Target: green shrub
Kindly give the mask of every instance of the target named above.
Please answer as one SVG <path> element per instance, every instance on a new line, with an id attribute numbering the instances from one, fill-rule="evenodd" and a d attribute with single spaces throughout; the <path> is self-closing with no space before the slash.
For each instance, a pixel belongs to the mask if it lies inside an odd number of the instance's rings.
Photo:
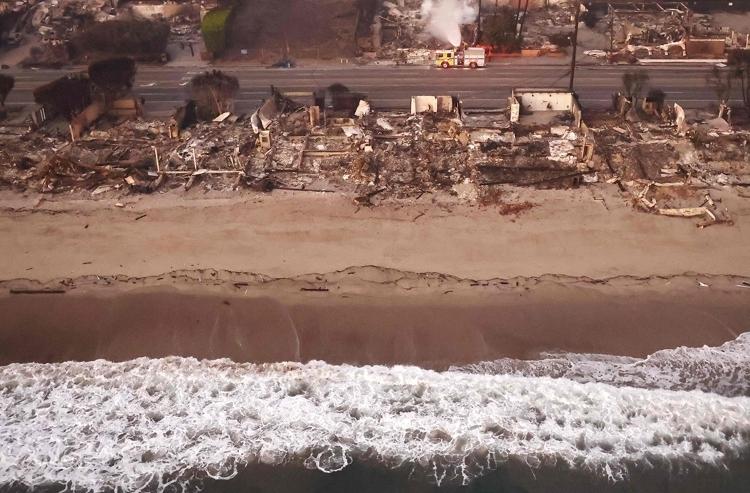
<path id="1" fill-rule="evenodd" d="M 206 47 L 208 51 L 214 54 L 219 54 L 223 52 L 226 47 L 227 29 L 227 24 L 232 11 L 231 7 L 215 9 L 206 14 L 201 24 L 201 29 Z"/>

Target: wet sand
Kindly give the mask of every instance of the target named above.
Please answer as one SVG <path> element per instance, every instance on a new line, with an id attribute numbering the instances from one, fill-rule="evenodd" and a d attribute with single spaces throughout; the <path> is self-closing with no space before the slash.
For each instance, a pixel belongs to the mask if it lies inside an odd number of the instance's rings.
<path id="1" fill-rule="evenodd" d="M 720 492 L 725 493 L 745 493 L 750 482 L 750 457 L 735 461 L 730 467 L 731 471 L 689 469 L 671 472 L 668 464 L 658 464 L 653 468 L 643 468 L 625 480 L 613 481 L 596 477 L 560 464 L 556 467 L 534 471 L 526 464 L 513 461 L 464 487 L 452 484 L 438 486 L 428 481 L 420 481 L 411 476 L 409 468 L 401 470 L 388 470 L 382 467 L 356 463 L 338 473 L 330 474 L 290 467 L 277 467 L 259 466 L 249 467 L 230 481 L 209 481 L 203 486 L 206 493 L 237 493 L 247 491 L 247 484 L 253 484 L 253 493 L 269 493 L 273 492 L 302 493 L 313 491 L 323 491 L 331 493 L 346 493 L 354 491 L 365 493 L 397 492 L 402 493 L 474 493 L 497 492 L 519 493 L 580 492 L 594 491 L 600 493 L 662 493 L 673 491 L 684 493 Z"/>
<path id="2" fill-rule="evenodd" d="M 493 208 L 462 205 L 449 196 L 427 194 L 419 199 L 359 209 L 343 195 L 294 193 L 211 195 L 193 193 L 121 197 L 123 207 L 115 207 L 113 199 L 92 200 L 79 197 L 43 197 L 0 193 L 0 248 L 9 253 L 0 258 L 0 362 L 111 359 L 176 355 L 209 358 L 228 357 L 238 361 L 324 360 L 331 363 L 406 363 L 437 368 L 503 357 L 528 358 L 546 350 L 607 353 L 642 357 L 657 350 L 679 346 L 719 345 L 750 329 L 750 289 L 741 286 L 750 274 L 750 249 L 746 248 L 750 214 L 745 200 L 727 196 L 724 203 L 733 209 L 735 224 L 699 229 L 692 220 L 666 218 L 635 212 L 610 186 L 587 190 L 509 190 L 507 201 L 531 200 L 535 206 L 525 214 L 505 216 Z M 13 295 L 7 290 L 20 285 L 58 287 L 67 292 L 61 295 Z"/>
<path id="3" fill-rule="evenodd" d="M 252 277 L 226 272 L 191 272 L 144 279 L 118 278 L 86 278 L 43 284 L 16 281 L 3 284 L 0 307 L 4 322 L 0 328 L 0 363 L 106 359 L 120 361 L 141 357 L 188 356 L 211 359 L 227 357 L 239 362 L 261 362 L 322 360 L 334 364 L 412 364 L 435 369 L 503 357 L 532 358 L 542 351 L 558 350 L 643 357 L 655 351 L 680 346 L 719 345 L 750 329 L 750 289 L 741 287 L 739 278 L 723 277 L 640 279 L 626 278 L 595 282 L 554 276 L 478 282 L 434 275 L 430 276 L 369 268 L 289 279 L 253 281 Z M 65 294 L 10 294 L 11 288 L 62 288 Z"/>

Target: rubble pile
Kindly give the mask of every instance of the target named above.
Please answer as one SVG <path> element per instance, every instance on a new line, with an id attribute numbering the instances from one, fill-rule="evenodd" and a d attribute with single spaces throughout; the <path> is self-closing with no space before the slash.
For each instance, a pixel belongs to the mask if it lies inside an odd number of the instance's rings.
<path id="1" fill-rule="evenodd" d="M 86 21 L 93 21 L 100 22 L 115 19 L 116 10 L 112 7 L 112 3 L 106 0 L 69 0 L 62 2 L 50 0 L 41 0 L 31 4 L 30 8 L 34 10 L 30 18 L 30 26 L 39 32 L 44 42 L 52 44 L 58 44 L 70 38 L 82 25 Z"/>
<path id="2" fill-rule="evenodd" d="M 58 66 L 68 59 L 69 54 L 66 46 L 84 26 L 96 23 L 115 20 L 146 19 L 162 20 L 169 24 L 172 36 L 177 40 L 183 42 L 195 42 L 200 38 L 199 25 L 200 12 L 205 1 L 182 1 L 156 4 L 145 2 L 121 2 L 117 0 L 19 0 L 11 3 L 3 3 L 2 15 L 12 15 L 16 22 L 5 26 L 8 31 L 0 34 L 6 38 L 10 47 L 20 44 L 27 36 L 37 38 L 40 42 L 32 48 L 31 54 L 24 64 L 31 66 Z"/>
<path id="3" fill-rule="evenodd" d="M 375 200 L 408 199 L 435 192 L 452 195 L 462 202 L 503 205 L 499 192 L 510 187 L 569 188 L 605 181 L 616 184 L 637 209 L 663 215 L 706 219 L 704 224 L 731 223 L 731 216 L 713 190 L 742 189 L 750 184 L 750 131 L 734 128 L 726 121 L 711 114 L 687 114 L 679 105 L 656 107 L 647 99 L 624 114 L 592 114 L 586 123 L 575 96 L 560 89 L 514 89 L 507 109 L 465 113 L 459 98 L 448 96 L 413 96 L 410 112 L 376 112 L 359 94 L 337 92 L 331 107 L 299 104 L 277 91 L 252 115 L 221 114 L 212 121 L 199 122 L 180 129 L 176 121 L 122 120 L 110 115 L 100 118 L 88 131 L 72 141 L 65 126 L 51 122 L 27 133 L 0 132 L 0 184 L 19 190 L 31 189 L 43 193 L 79 192 L 107 194 L 166 192 L 173 189 L 232 190 L 245 187 L 263 192 L 279 189 L 313 192 L 336 192 L 351 196 L 358 205 L 371 206 Z M 328 99 L 315 94 L 315 103 Z"/>
<path id="4" fill-rule="evenodd" d="M 510 184 L 543 187 L 565 187 L 576 186 L 583 182 L 583 175 L 589 175 L 589 180 L 594 181 L 592 164 L 579 159 L 579 153 L 583 143 L 582 134 L 576 129 L 572 128 L 564 116 L 548 125 L 534 124 L 518 127 L 513 131 L 504 133 L 483 143 L 481 147 L 486 156 L 479 168 L 482 178 L 482 183 L 489 185 L 500 184 Z"/>
<path id="5" fill-rule="evenodd" d="M 52 65 L 55 61 L 66 60 L 64 45 L 86 22 L 101 22 L 114 19 L 117 15 L 116 2 L 105 0 L 20 0 L 7 5 L 12 5 L 12 11 L 16 16 L 16 21 L 6 34 L 11 46 L 19 44 L 23 39 L 25 35 L 32 35 L 41 41 L 40 46 L 35 46 L 30 61 L 40 64 Z"/>
<path id="6" fill-rule="evenodd" d="M 525 19 L 522 48 L 526 50 L 540 50 L 540 54 L 557 52 L 565 49 L 570 46 L 573 34 L 575 17 L 575 2 L 554 4 L 544 9 L 529 10 Z"/>
<path id="7" fill-rule="evenodd" d="M 373 198 L 406 198 L 440 190 L 471 202 L 493 195 L 493 187 L 504 185 L 563 187 L 580 185 L 583 176 L 595 176 L 593 160 L 582 156 L 584 136 L 570 116 L 556 115 L 547 122 L 511 123 L 506 112 L 464 114 L 458 98 L 417 96 L 413 113 L 372 112 L 363 99 L 357 106 L 358 117 L 347 110 L 335 110 L 297 104 L 277 93 L 254 114 L 249 116 L 222 114 L 213 121 L 198 123 L 179 131 L 174 121 L 118 120 L 108 115 L 71 143 L 65 127 L 49 121 L 45 127 L 19 135 L 7 136 L 8 144 L 3 146 L 0 179 L 7 186 L 47 193 L 82 191 L 98 194 L 113 191 L 140 193 L 192 187 L 199 183 L 206 190 L 228 190 L 246 186 L 263 192 L 277 188 L 303 191 L 340 192 L 356 196 L 359 204 L 370 205 Z"/>
<path id="8" fill-rule="evenodd" d="M 684 58 L 703 59 L 723 59 L 728 48 L 747 48 L 750 41 L 750 24 L 740 16 L 720 12 L 699 14 L 692 11 L 682 2 L 654 2 L 649 4 L 613 3 L 609 4 L 608 14 L 600 18 L 593 28 L 598 35 L 606 38 L 612 49 L 599 49 L 584 51 L 591 56 L 601 58 L 607 57 L 614 62 L 633 62 L 640 59 L 677 59 Z M 725 16 L 732 20 L 732 26 L 722 25 L 722 20 Z"/>
<path id="9" fill-rule="evenodd" d="M 648 6 L 633 6 L 611 5 L 609 15 L 595 26 L 601 33 L 611 37 L 613 52 L 622 56 L 632 55 L 636 58 L 680 58 L 685 56 L 685 40 L 688 30 L 690 13 L 688 9 L 681 4 L 671 4 L 666 8 L 655 4 Z"/>
<path id="10" fill-rule="evenodd" d="M 725 12 L 718 12 L 714 14 L 705 14 L 691 13 L 691 36 L 698 38 L 706 38 L 725 39 L 728 45 L 735 48 L 750 48 L 750 16 L 742 13 L 738 14 L 734 14 Z"/>
<path id="11" fill-rule="evenodd" d="M 328 117 L 326 127 L 313 127 L 303 136 L 299 135 L 299 119 L 280 118 L 270 127 L 274 137 L 269 153 L 252 157 L 246 173 L 250 177 L 268 179 L 294 189 L 338 190 L 359 194 L 367 204 L 374 195 L 405 197 L 431 190 L 447 189 L 471 175 L 468 147 L 469 143 L 466 133 L 460 134 L 460 121 L 432 115 L 408 115 L 401 113 L 379 113 L 358 119 L 346 117 Z M 292 115 L 307 114 L 299 111 Z"/>
<path id="12" fill-rule="evenodd" d="M 700 224 L 731 223 L 731 216 L 714 192 L 727 187 L 744 187 L 750 185 L 750 131 L 725 128 L 715 130 L 718 119 L 707 117 L 694 120 L 687 130 L 681 131 L 670 121 L 624 122 L 620 119 L 610 117 L 599 120 L 594 131 L 598 150 L 614 176 L 610 181 L 619 185 L 622 191 L 628 195 L 636 208 L 648 212 L 677 217 L 695 217 L 705 221 Z"/>
<path id="13" fill-rule="evenodd" d="M 738 14 L 714 13 L 696 14 L 682 2 L 656 2 L 641 4 L 611 2 L 605 13 L 595 4 L 590 4 L 591 11 L 583 7 L 579 31 L 578 44 L 589 56 L 609 59 L 615 62 L 633 62 L 639 59 L 712 58 L 723 58 L 726 48 L 745 48 L 750 46 L 750 24 Z M 420 0 L 406 1 L 402 7 L 388 1 L 384 2 L 380 16 L 372 29 L 373 37 L 360 38 L 360 47 L 366 52 L 370 51 L 382 58 L 391 58 L 407 64 L 430 64 L 433 49 L 446 47 L 427 33 Z M 549 3 L 543 8 L 533 5 L 524 13 L 522 7 L 519 20 L 522 30 L 521 54 L 527 57 L 565 52 L 572 42 L 576 2 L 563 0 Z M 477 41 L 490 45 L 489 40 L 478 40 L 478 30 L 474 24 L 463 25 L 463 41 L 473 46 Z M 483 25 L 487 25 L 491 17 L 502 11 L 489 2 L 482 6 Z M 514 16 L 516 5 L 503 3 Z M 723 16 L 728 16 L 732 26 L 726 24 Z"/>
<path id="14" fill-rule="evenodd" d="M 47 132 L 47 128 L 28 133 L 15 142 L 3 142 L 4 165 L 0 169 L 0 181 L 18 190 L 30 189 L 44 193 L 57 193 L 86 190 L 96 195 L 113 190 L 130 189 L 135 192 L 151 192 L 165 184 L 168 177 L 176 178 L 164 187 L 181 187 L 205 174 L 219 173 L 223 176 L 233 174 L 235 178 L 242 173 L 239 161 L 235 158 L 244 142 L 241 137 L 241 127 L 225 128 L 200 124 L 195 127 L 195 137 L 186 131 L 182 140 L 171 140 L 168 135 L 168 124 L 158 121 L 125 121 L 121 123 L 111 123 L 105 120 L 83 137 L 73 142 L 68 142 L 64 137 Z M 45 149 L 38 153 L 32 149 Z"/>
<path id="15" fill-rule="evenodd" d="M 413 115 L 404 115 L 392 114 L 380 119 L 380 124 L 375 123 L 377 134 L 373 144 L 376 164 L 383 169 L 374 175 L 369 183 L 377 185 L 381 183 L 388 187 L 395 186 L 401 195 L 420 193 L 426 190 L 447 189 L 472 177 L 472 168 L 468 137 L 460 120 L 450 115 L 440 115 L 428 113 Z M 383 126 L 393 128 L 393 130 L 384 130 Z M 368 126 L 372 129 L 372 122 Z"/>
<path id="16" fill-rule="evenodd" d="M 163 20 L 169 24 L 172 35 L 181 40 L 197 40 L 200 36 L 200 22 L 201 14 L 215 7 L 217 3 L 212 1 L 184 0 L 183 1 L 162 3 L 153 3 L 146 1 L 129 2 L 128 6 L 123 7 L 122 14 L 139 18 Z"/>
<path id="17" fill-rule="evenodd" d="M 369 31 L 370 36 L 358 38 L 358 46 L 363 52 L 376 54 L 379 59 L 395 60 L 400 63 L 413 64 L 426 64 L 430 61 L 433 49 L 439 48 L 443 45 L 426 32 L 426 24 L 422 14 L 422 0 L 405 0 L 402 7 L 395 2 L 383 1 L 381 11 L 377 14 Z"/>
<path id="18" fill-rule="evenodd" d="M 400 63 L 411 64 L 429 64 L 433 58 L 432 50 L 446 47 L 445 43 L 435 39 L 427 30 L 422 8 L 423 0 L 406 0 L 403 7 L 397 5 L 393 2 L 385 1 L 379 16 L 380 24 L 370 31 L 382 33 L 375 42 L 369 38 L 359 39 L 360 48 L 364 51 L 377 51 L 377 56 L 382 59 L 393 59 Z M 522 47 L 526 55 L 539 55 L 559 52 L 569 46 L 573 28 L 575 7 L 574 2 L 555 2 L 543 9 L 531 6 L 523 20 L 524 30 Z M 463 41 L 471 45 L 479 41 L 476 24 L 467 24 L 462 27 Z M 482 9 L 482 18 L 487 19 L 496 13 L 496 6 L 484 5 Z"/>

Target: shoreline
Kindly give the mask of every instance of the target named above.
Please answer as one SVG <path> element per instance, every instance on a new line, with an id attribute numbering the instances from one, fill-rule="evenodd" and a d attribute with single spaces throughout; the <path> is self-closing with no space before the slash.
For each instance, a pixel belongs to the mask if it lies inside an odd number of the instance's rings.
<path id="1" fill-rule="evenodd" d="M 476 281 L 432 274 L 406 273 L 372 266 L 325 274 L 276 279 L 258 275 L 216 271 L 179 272 L 151 278 L 90 277 L 41 283 L 19 280 L 0 283 L 0 308 L 5 320 L 0 335 L 0 365 L 16 362 L 45 362 L 106 360 L 121 361 L 142 357 L 190 356 L 202 359 L 229 358 L 237 362 L 324 361 L 331 364 L 411 364 L 434 370 L 502 358 L 533 359 L 542 352 L 559 351 L 644 357 L 656 351 L 681 346 L 718 346 L 750 330 L 750 291 L 739 277 L 715 276 L 596 280 L 554 276 Z M 11 290 L 32 292 L 57 288 L 65 294 L 11 294 Z"/>

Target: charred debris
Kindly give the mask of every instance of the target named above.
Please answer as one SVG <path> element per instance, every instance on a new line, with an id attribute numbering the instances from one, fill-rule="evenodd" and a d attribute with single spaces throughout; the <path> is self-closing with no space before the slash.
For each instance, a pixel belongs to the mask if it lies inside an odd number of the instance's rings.
<path id="1" fill-rule="evenodd" d="M 412 200 L 429 193 L 451 194 L 459 201 L 484 205 L 496 204 L 507 187 L 560 188 L 588 187 L 598 183 L 614 183 L 637 210 L 668 216 L 697 217 L 706 224 L 731 223 L 731 217 L 714 192 L 728 188 L 745 195 L 750 182 L 750 133 L 718 116 L 685 110 L 677 104 L 666 104 L 664 95 L 654 91 L 641 98 L 642 84 L 632 83 L 614 98 L 613 111 L 584 114 L 575 94 L 562 89 L 518 88 L 494 110 L 473 111 L 463 107 L 461 99 L 448 95 L 412 96 L 409 111 L 376 111 L 364 96 L 337 84 L 315 92 L 286 94 L 271 86 L 268 99 L 252 114 L 234 114 L 232 101 L 239 88 L 236 78 L 218 71 L 197 75 L 190 84 L 191 100 L 167 121 L 145 119 L 138 97 L 131 92 L 135 66 L 122 58 L 90 65 L 88 73 L 65 77 L 35 90 L 39 105 L 29 120 L 0 126 L 0 186 L 46 193 L 81 192 L 93 195 L 164 192 L 174 189 L 232 190 L 246 188 L 267 193 L 275 189 L 323 193 L 344 193 L 365 207 L 386 200 Z"/>
<path id="2" fill-rule="evenodd" d="M 277 32 L 289 17 L 270 0 L 257 1 L 248 7 L 225 0 L 182 0 L 175 2 L 100 0 L 21 0 L 0 3 L 0 48 L 34 43 L 23 66 L 58 67 L 68 63 L 84 63 L 104 57 L 126 54 L 144 62 L 165 62 L 171 57 L 217 57 L 258 60 L 280 68 L 294 65 L 295 58 L 320 58 L 359 63 L 396 63 L 434 65 L 437 49 L 455 47 L 436 26 L 432 12 L 438 3 L 419 0 L 333 0 L 325 9 L 334 17 L 310 16 L 296 38 L 293 32 L 286 32 L 283 43 L 271 35 L 257 46 L 245 36 L 232 36 L 233 32 Z M 750 48 L 750 22 L 738 12 L 698 13 L 687 6 L 691 3 L 657 1 L 647 3 L 558 0 L 495 1 L 461 0 L 458 14 L 445 21 L 455 23 L 464 44 L 485 49 L 487 56 L 562 56 L 571 48 L 577 7 L 581 7 L 578 44 L 584 53 L 604 61 L 625 63 L 653 59 L 724 59 L 728 50 Z M 310 40 L 310 33 L 326 22 L 335 24 L 339 36 Z M 314 0 L 308 0 L 299 6 L 313 13 L 319 10 Z M 215 33 L 204 21 L 214 15 L 218 17 Z"/>
<path id="3" fill-rule="evenodd" d="M 133 73 L 107 60 L 119 76 L 104 77 L 93 63 L 88 74 L 69 76 L 36 89 L 39 106 L 32 116 L 33 128 L 7 126 L 3 128 L 3 181 L 6 186 L 49 193 L 86 190 L 97 195 L 112 190 L 128 190 L 139 193 L 193 187 L 200 181 L 205 188 L 229 189 L 243 187 L 266 191 L 274 189 L 348 193 L 365 205 L 388 198 L 408 198 L 442 190 L 472 202 L 480 201 L 498 186 L 570 187 L 597 180 L 597 165 L 575 97 L 564 91 L 515 93 L 513 107 L 528 99 L 529 103 L 512 111 L 503 100 L 494 111 L 466 112 L 457 96 L 413 96 L 409 111 L 374 111 L 365 97 L 338 83 L 311 93 L 284 94 L 271 86 L 269 98 L 252 114 L 234 114 L 232 101 L 238 89 L 237 80 L 217 70 L 198 75 L 191 81 L 191 100 L 166 122 L 144 119 L 138 98 L 130 92 Z M 546 111 L 547 102 L 559 96 L 566 101 L 560 109 Z M 133 101 L 133 111 L 125 113 L 123 101 Z M 66 94 L 59 102 L 54 95 Z"/>
<path id="4" fill-rule="evenodd" d="M 590 52 L 592 56 L 607 57 L 612 62 L 629 62 L 640 60 L 688 59 L 692 60 L 707 59 L 725 59 L 729 51 L 750 48 L 750 26 L 744 13 L 728 13 L 716 12 L 716 16 L 709 13 L 698 13 L 682 2 L 664 2 L 657 1 L 646 3 L 611 2 L 599 5 L 598 17 L 600 21 L 593 26 L 596 32 L 608 39 L 608 47 Z M 606 12 L 600 10 L 606 4 Z"/>
<path id="5" fill-rule="evenodd" d="M 200 14 L 216 6 L 214 2 L 189 1 L 167 2 L 104 0 L 19 0 L 0 3 L 0 48 L 14 48 L 27 43 L 32 44 L 29 54 L 20 65 L 27 67 L 59 67 L 71 63 L 86 63 L 93 60 L 125 54 L 144 62 L 163 62 L 168 60 L 167 47 L 168 42 L 178 42 L 198 45 Z"/>

